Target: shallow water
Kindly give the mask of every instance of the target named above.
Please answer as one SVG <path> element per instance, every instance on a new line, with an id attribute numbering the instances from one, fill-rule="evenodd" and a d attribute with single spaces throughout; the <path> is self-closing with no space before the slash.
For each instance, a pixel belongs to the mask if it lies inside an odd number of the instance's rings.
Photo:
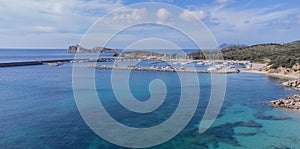
<path id="1" fill-rule="evenodd" d="M 1 148 L 122 148 L 105 141 L 92 132 L 82 119 L 76 105 L 73 94 L 72 85 L 72 64 L 65 64 L 58 67 L 54 67 L 46 65 L 34 66 L 0 68 L 0 144 Z M 210 95 L 210 74 L 199 74 L 199 81 L 201 85 L 200 92 L 200 101 L 196 112 L 186 128 L 179 133 L 176 137 L 160 145 L 151 148 L 261 148 L 284 147 L 297 148 L 300 144 L 299 128 L 300 118 L 299 113 L 272 108 L 260 103 L 279 98 L 297 92 L 277 85 L 278 81 L 267 77 L 262 74 L 243 73 L 227 75 L 227 87 L 225 101 L 217 120 L 205 133 L 199 135 L 198 130 L 199 122 L 202 117 Z M 132 71 L 130 77 L 130 87 L 133 95 L 139 100 L 144 101 L 150 97 L 148 86 L 152 79 L 160 79 L 164 81 L 168 90 L 166 99 L 162 105 L 156 111 L 145 114 L 139 114 L 127 110 L 118 103 L 111 89 L 110 78 L 111 70 L 102 70 L 98 69 L 95 74 L 96 78 L 96 87 L 102 103 L 113 118 L 126 125 L 134 127 L 147 127 L 154 126 L 164 121 L 171 116 L 178 104 L 180 95 L 180 85 L 177 73 L 164 72 Z M 84 66 L 82 69 L 91 69 Z"/>

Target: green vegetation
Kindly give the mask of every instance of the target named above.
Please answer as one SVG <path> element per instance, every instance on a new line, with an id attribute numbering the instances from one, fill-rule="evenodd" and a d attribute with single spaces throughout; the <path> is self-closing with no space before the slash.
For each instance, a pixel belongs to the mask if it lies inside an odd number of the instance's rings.
<path id="1" fill-rule="evenodd" d="M 182 58 L 187 58 L 186 55 L 182 54 L 171 53 L 167 54 L 155 52 L 147 51 L 142 51 L 136 50 L 134 51 L 127 51 L 120 54 L 120 56 L 126 57 L 137 58 L 153 57 L 160 58 L 167 58 L 171 59 Z"/>
<path id="2" fill-rule="evenodd" d="M 141 51 L 135 50 L 137 51 L 127 51 L 120 54 L 121 57 L 125 57 L 138 58 L 153 56 L 159 57 L 163 57 L 164 55 L 160 53 L 154 52 L 145 51 Z"/>
<path id="3" fill-rule="evenodd" d="M 267 44 L 262 44 L 250 46 L 234 46 L 222 49 L 222 53 L 225 60 L 249 60 L 252 62 L 266 62 L 270 64 L 268 65 L 272 65 L 272 68 L 277 68 L 281 66 L 283 67 L 290 68 L 295 64 L 300 62 L 300 41 L 290 42 L 292 43 L 278 44 L 273 43 Z M 189 56 L 196 59 L 201 59 L 205 58 L 201 51 L 197 51 L 199 52 L 190 53 Z"/>

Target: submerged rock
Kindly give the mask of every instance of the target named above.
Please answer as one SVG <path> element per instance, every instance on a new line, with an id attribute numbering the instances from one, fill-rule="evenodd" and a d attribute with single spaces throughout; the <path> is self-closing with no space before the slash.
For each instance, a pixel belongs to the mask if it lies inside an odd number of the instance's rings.
<path id="1" fill-rule="evenodd" d="M 292 149 L 290 147 L 284 146 L 273 146 L 274 149 Z"/>
<path id="2" fill-rule="evenodd" d="M 291 109 L 300 110 L 300 95 L 295 94 L 291 94 L 293 95 L 289 95 L 287 98 L 277 99 L 279 100 L 274 100 L 269 102 L 269 105 L 276 108 L 282 108 Z"/>
<path id="3" fill-rule="evenodd" d="M 263 127 L 262 124 L 254 122 L 253 121 L 249 122 L 237 121 L 239 122 L 230 122 L 217 126 L 211 128 L 206 131 L 203 135 L 204 138 L 208 138 L 208 139 L 217 141 L 217 143 L 220 142 L 226 143 L 231 145 L 235 147 L 242 147 L 242 146 L 238 141 L 235 136 L 235 135 L 242 136 L 253 136 L 257 134 L 252 132 L 246 133 L 235 133 L 234 129 L 237 127 L 242 127 L 257 128 L 261 128 Z"/>
<path id="4" fill-rule="evenodd" d="M 266 115 L 262 113 L 259 112 L 254 115 L 257 119 L 266 120 L 287 120 L 292 118 L 289 117 L 277 117 L 270 115 Z"/>

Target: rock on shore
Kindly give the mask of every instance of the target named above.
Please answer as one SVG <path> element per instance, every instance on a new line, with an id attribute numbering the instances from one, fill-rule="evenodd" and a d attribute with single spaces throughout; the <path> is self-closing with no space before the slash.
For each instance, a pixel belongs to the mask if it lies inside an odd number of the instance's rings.
<path id="1" fill-rule="evenodd" d="M 293 80 L 284 82 L 280 84 L 282 86 L 289 87 L 296 90 L 300 90 L 300 79 L 296 79 L 298 80 Z"/>
<path id="2" fill-rule="evenodd" d="M 289 95 L 287 98 L 277 99 L 279 100 L 274 100 L 269 102 L 269 105 L 276 108 L 280 108 L 291 109 L 300 110 L 300 95 L 292 94 L 293 95 Z"/>

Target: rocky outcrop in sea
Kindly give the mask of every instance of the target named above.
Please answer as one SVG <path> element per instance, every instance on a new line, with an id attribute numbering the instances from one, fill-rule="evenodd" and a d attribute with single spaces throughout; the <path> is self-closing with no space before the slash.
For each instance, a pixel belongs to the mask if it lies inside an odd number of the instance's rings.
<path id="1" fill-rule="evenodd" d="M 69 46 L 68 51 L 68 53 L 114 53 L 113 56 L 118 56 L 118 52 L 119 53 L 117 50 L 109 48 L 103 47 L 95 47 L 90 49 L 81 47 L 80 45 L 77 45 L 73 46 Z"/>
<path id="2" fill-rule="evenodd" d="M 287 98 L 277 99 L 279 100 L 274 100 L 269 102 L 269 105 L 276 108 L 282 108 L 289 109 L 300 110 L 300 95 L 292 94 L 293 95 L 289 95 Z"/>
<path id="3" fill-rule="evenodd" d="M 300 79 L 296 79 L 298 80 L 292 80 L 284 82 L 279 85 L 287 87 L 297 90 L 299 90 L 300 92 Z"/>

